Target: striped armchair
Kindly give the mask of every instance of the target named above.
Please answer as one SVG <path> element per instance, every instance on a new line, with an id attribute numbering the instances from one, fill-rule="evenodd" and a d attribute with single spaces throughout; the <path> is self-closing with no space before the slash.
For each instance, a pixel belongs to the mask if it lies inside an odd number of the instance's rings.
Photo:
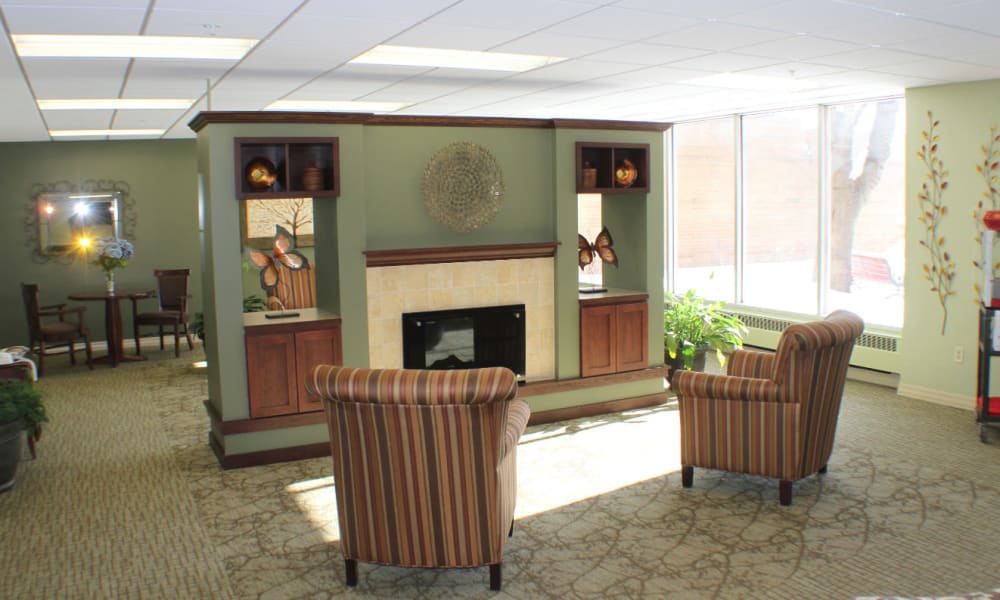
<path id="1" fill-rule="evenodd" d="M 790 505 L 793 482 L 814 473 L 825 473 L 832 448 L 849 359 L 855 342 L 863 331 L 864 323 L 858 316 L 847 311 L 834 311 L 822 321 L 791 325 L 782 332 L 775 353 L 742 350 L 734 353 L 729 362 L 727 376 L 683 371 L 674 374 L 672 385 L 678 397 L 681 428 L 682 485 L 692 487 L 694 466 L 779 478 L 779 500 L 782 505 Z"/>
<path id="2" fill-rule="evenodd" d="M 446 370 L 369 369 L 318 365 L 305 384 L 308 391 L 323 398 L 330 435 L 338 515 L 347 586 L 357 584 L 357 561 L 414 567 L 470 567 L 490 565 L 490 588 L 496 591 L 501 587 L 501 561 L 506 538 L 512 534 L 516 492 L 516 449 L 531 412 L 526 402 L 515 398 L 518 389 L 514 373 L 504 368 Z"/>

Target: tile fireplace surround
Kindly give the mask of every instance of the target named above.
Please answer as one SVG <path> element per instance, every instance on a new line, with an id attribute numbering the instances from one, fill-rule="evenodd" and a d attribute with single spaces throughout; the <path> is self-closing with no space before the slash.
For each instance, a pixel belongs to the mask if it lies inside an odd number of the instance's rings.
<path id="1" fill-rule="evenodd" d="M 402 313 L 427 311 L 524 303 L 526 318 L 526 381 L 546 380 L 555 378 L 554 292 L 554 258 L 546 257 L 385 266 L 369 266 L 366 270 L 369 343 L 369 361 L 372 368 L 400 368 L 402 364 Z"/>

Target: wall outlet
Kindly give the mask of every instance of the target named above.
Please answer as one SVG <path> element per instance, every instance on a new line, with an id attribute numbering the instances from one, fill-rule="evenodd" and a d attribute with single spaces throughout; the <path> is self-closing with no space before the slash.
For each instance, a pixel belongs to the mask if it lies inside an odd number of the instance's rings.
<path id="1" fill-rule="evenodd" d="M 958 363 L 962 363 L 964 360 L 964 348 L 961 346 L 955 346 L 953 352 L 953 358 L 954 362 Z"/>

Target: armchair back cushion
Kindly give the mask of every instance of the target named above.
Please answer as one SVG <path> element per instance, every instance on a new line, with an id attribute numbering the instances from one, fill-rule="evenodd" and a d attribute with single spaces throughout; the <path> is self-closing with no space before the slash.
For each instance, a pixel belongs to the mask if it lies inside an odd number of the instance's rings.
<path id="1" fill-rule="evenodd" d="M 368 369 L 319 365 L 313 370 L 305 388 L 323 399 L 330 435 L 341 543 L 345 559 L 415 567 L 467 567 L 500 563 L 503 547 L 513 519 L 516 490 L 516 445 L 531 412 L 525 402 L 515 399 L 517 388 L 514 373 L 504 368 L 445 370 Z"/>

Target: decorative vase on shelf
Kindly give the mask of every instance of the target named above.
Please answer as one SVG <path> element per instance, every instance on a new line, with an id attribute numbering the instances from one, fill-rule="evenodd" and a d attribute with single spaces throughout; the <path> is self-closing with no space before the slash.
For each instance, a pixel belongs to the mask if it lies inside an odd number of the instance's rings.
<path id="1" fill-rule="evenodd" d="M 107 294 L 111 295 L 115 295 L 115 288 L 114 271 L 108 271 L 106 281 L 106 288 Z"/>

